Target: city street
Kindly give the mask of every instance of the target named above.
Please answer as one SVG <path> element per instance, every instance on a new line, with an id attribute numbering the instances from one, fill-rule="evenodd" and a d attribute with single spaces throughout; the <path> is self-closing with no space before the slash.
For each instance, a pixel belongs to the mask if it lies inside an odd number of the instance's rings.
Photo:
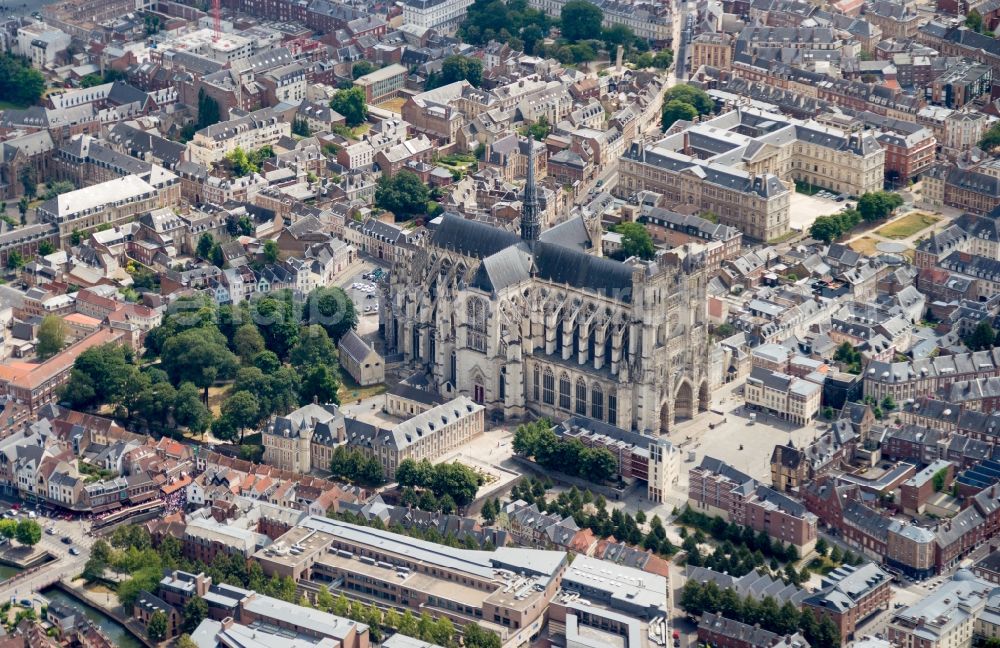
<path id="1" fill-rule="evenodd" d="M 24 599 L 62 578 L 72 578 L 81 573 L 90 553 L 95 538 L 87 535 L 90 525 L 89 521 L 53 519 L 39 515 L 36 521 L 44 528 L 38 546 L 56 558 L 28 574 L 20 574 L 0 583 L 0 601 Z M 71 547 L 76 547 L 80 553 L 76 557 L 70 554 Z M 64 537 L 69 537 L 73 544 L 65 544 L 60 540 Z M 51 526 L 53 534 L 48 534 L 45 530 Z"/>

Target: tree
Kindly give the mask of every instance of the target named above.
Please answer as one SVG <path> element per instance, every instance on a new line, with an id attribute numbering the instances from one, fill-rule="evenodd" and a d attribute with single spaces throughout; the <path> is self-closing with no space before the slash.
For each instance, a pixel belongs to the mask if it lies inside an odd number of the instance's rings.
<path id="1" fill-rule="evenodd" d="M 625 50 L 629 50 L 636 39 L 635 35 L 631 28 L 621 24 L 615 24 L 601 30 L 601 38 L 610 58 L 614 60 L 617 52 L 617 48 L 620 44 Z"/>
<path id="2" fill-rule="evenodd" d="M 965 24 L 969 29 L 982 34 L 984 27 L 984 22 L 981 14 L 977 9 L 973 9 L 966 16 Z"/>
<path id="3" fill-rule="evenodd" d="M 253 323 L 248 323 L 239 327 L 233 337 L 232 347 L 234 351 L 244 363 L 249 362 L 252 358 L 265 349 L 265 342 L 258 329 Z"/>
<path id="4" fill-rule="evenodd" d="M 354 63 L 352 67 L 352 78 L 356 80 L 361 77 L 371 73 L 377 69 L 375 65 L 368 61 L 364 60 L 361 60 Z"/>
<path id="5" fill-rule="evenodd" d="M 463 643 L 466 648 L 501 648 L 501 642 L 498 635 L 475 624 L 469 624 L 463 627 Z"/>
<path id="6" fill-rule="evenodd" d="M 22 224 L 25 223 L 27 213 L 30 203 L 27 196 L 22 196 L 18 203 L 18 208 Z M 74 245 L 78 245 L 80 241 L 80 234 L 74 230 L 76 237 L 76 243 L 71 239 L 71 243 Z"/>
<path id="7" fill-rule="evenodd" d="M 672 100 L 664 103 L 662 111 L 661 129 L 665 132 L 676 122 L 682 120 L 691 121 L 695 119 L 698 115 L 697 109 L 692 105 L 679 100 Z"/>
<path id="8" fill-rule="evenodd" d="M 240 147 L 237 147 L 225 156 L 224 159 L 233 175 L 236 177 L 243 177 L 259 171 L 259 170 L 253 163 L 245 150 Z"/>
<path id="9" fill-rule="evenodd" d="M 816 543 L 815 547 L 815 551 L 821 556 L 825 556 L 829 548 L 828 544 L 824 538 L 819 538 Z"/>
<path id="10" fill-rule="evenodd" d="M 970 350 L 975 351 L 988 350 L 993 348 L 996 343 L 996 334 L 988 319 L 983 319 L 977 325 L 973 332 L 964 338 L 963 341 Z"/>
<path id="11" fill-rule="evenodd" d="M 358 126 L 366 121 L 368 113 L 364 89 L 360 87 L 351 87 L 353 88 L 339 90 L 334 96 L 330 103 L 331 108 L 344 117 L 347 125 L 351 127 Z"/>
<path id="12" fill-rule="evenodd" d="M 236 392 L 222 404 L 221 413 L 232 425 L 240 431 L 240 439 L 242 444 L 243 433 L 246 427 L 253 426 L 258 420 L 260 405 L 258 397 L 248 391 L 242 390 Z"/>
<path id="13" fill-rule="evenodd" d="M 122 403 L 126 381 L 137 368 L 131 364 L 131 352 L 124 346 L 110 343 L 87 349 L 78 356 L 71 371 L 69 380 L 62 388 L 61 397 L 69 401 L 72 407 L 86 409 L 100 404 L 111 403 Z"/>
<path id="14" fill-rule="evenodd" d="M 655 247 L 651 237 L 646 227 L 639 223 L 629 222 L 619 224 L 615 227 L 614 231 L 622 236 L 622 258 L 626 258 L 635 256 L 645 260 L 649 260 L 653 258 L 655 254 Z"/>
<path id="15" fill-rule="evenodd" d="M 54 355 L 60 351 L 65 344 L 66 331 L 64 322 L 61 317 L 54 315 L 46 315 L 39 326 L 37 337 L 37 345 L 36 350 L 40 359 L 46 359 Z"/>
<path id="16" fill-rule="evenodd" d="M 9 540 L 13 539 L 16 535 L 17 521 L 10 519 L 0 519 L 0 535 Z"/>
<path id="17" fill-rule="evenodd" d="M 316 607 L 323 611 L 330 612 L 334 604 L 334 600 L 328 589 L 325 585 L 321 585 L 316 595 Z"/>
<path id="18" fill-rule="evenodd" d="M 602 33 L 603 12 L 599 7 L 584 0 L 571 0 L 562 7 L 560 21 L 562 36 L 572 42 L 594 38 Z"/>
<path id="19" fill-rule="evenodd" d="M 267 240 L 264 245 L 263 252 L 264 259 L 267 264 L 274 264 L 279 260 L 280 252 L 277 242 L 273 240 Z"/>
<path id="20" fill-rule="evenodd" d="M 378 182 L 375 194 L 375 202 L 381 208 L 391 212 L 402 220 L 407 220 L 415 215 L 425 213 L 429 196 L 429 190 L 416 174 L 411 171 L 404 169 L 391 176 L 383 173 Z"/>
<path id="21" fill-rule="evenodd" d="M 43 257 L 48 255 L 54 253 L 56 249 L 54 245 L 48 240 L 44 240 L 39 243 L 38 248 L 38 254 Z"/>
<path id="22" fill-rule="evenodd" d="M 193 632 L 208 614 L 208 606 L 202 597 L 192 597 L 185 605 L 183 611 L 183 631 L 188 633 Z"/>
<path id="23" fill-rule="evenodd" d="M 193 433 L 202 434 L 207 430 L 211 422 L 211 413 L 201 399 L 198 387 L 190 382 L 185 382 L 177 389 L 173 403 L 173 414 L 175 422 L 179 425 L 188 427 Z"/>
<path id="24" fill-rule="evenodd" d="M 290 350 L 289 359 L 293 366 L 300 369 L 325 364 L 334 364 L 337 353 L 336 348 L 325 329 L 319 325 L 310 325 L 301 328 L 298 343 Z"/>
<path id="25" fill-rule="evenodd" d="M 881 191 L 869 192 L 862 195 L 858 202 L 857 210 L 861 215 L 862 219 L 867 222 L 873 222 L 887 217 L 896 209 L 903 204 L 902 198 L 897 194 L 891 192 Z"/>
<path id="26" fill-rule="evenodd" d="M 221 113 L 219 105 L 215 99 L 205 93 L 204 88 L 199 90 L 198 99 L 198 114 L 197 129 L 201 129 L 219 122 L 221 118 Z"/>
<path id="27" fill-rule="evenodd" d="M 299 390 L 300 404 L 304 405 L 311 402 L 340 404 L 338 393 L 340 388 L 340 381 L 337 370 L 326 364 L 314 366 L 305 370 Z"/>
<path id="28" fill-rule="evenodd" d="M 15 539 L 21 544 L 27 546 L 33 546 L 41 540 L 42 531 L 40 525 L 35 520 L 29 519 L 21 519 L 17 524 L 15 535 Z"/>
<path id="29" fill-rule="evenodd" d="M 456 54 L 448 56 L 444 59 L 440 73 L 432 78 L 428 79 L 429 89 L 464 80 L 468 81 L 473 86 L 478 88 L 481 84 L 483 67 L 482 60 L 474 57 L 468 57 Z"/>
<path id="30" fill-rule="evenodd" d="M 18 250 L 14 249 L 8 253 L 7 268 L 12 270 L 16 270 L 20 268 L 24 265 L 24 258 Z"/>
<path id="31" fill-rule="evenodd" d="M 313 290 L 309 295 L 302 311 L 302 321 L 307 324 L 323 326 L 333 343 L 338 342 L 343 335 L 357 325 L 358 317 L 353 301 L 340 287 L 320 287 Z"/>
<path id="32" fill-rule="evenodd" d="M 7 101 L 20 106 L 26 106 L 38 103 L 45 89 L 45 80 L 42 74 L 37 70 L 33 69 L 27 59 L 6 54 L 0 54 L 0 95 Z"/>
<path id="33" fill-rule="evenodd" d="M 667 103 L 670 101 L 677 100 L 687 103 L 695 107 L 698 113 L 702 115 L 708 114 L 712 112 L 715 106 L 714 102 L 706 92 L 692 85 L 684 84 L 672 87 L 666 94 L 663 102 Z"/>
<path id="34" fill-rule="evenodd" d="M 664 49 L 657 53 L 653 58 L 653 66 L 663 70 L 667 69 L 673 64 L 674 54 L 672 50 Z"/>
<path id="35" fill-rule="evenodd" d="M 1000 146 L 1000 122 L 999 122 L 992 125 L 985 133 L 983 137 L 979 142 L 979 146 L 986 151 L 990 152 L 998 146 Z"/>
<path id="36" fill-rule="evenodd" d="M 293 120 L 292 129 L 292 134 L 301 136 L 302 137 L 309 137 L 311 134 L 311 130 L 307 121 L 301 118 L 297 118 Z"/>
<path id="37" fill-rule="evenodd" d="M 215 244 L 214 238 L 212 234 L 206 232 L 201 234 L 198 241 L 196 251 L 196 255 L 203 260 L 210 260 L 210 256 Z"/>
<path id="38" fill-rule="evenodd" d="M 147 626 L 147 634 L 150 639 L 155 642 L 163 641 L 167 635 L 168 620 L 165 611 L 157 609 L 150 617 Z"/>
<path id="39" fill-rule="evenodd" d="M 224 338 L 217 328 L 213 327 L 200 327 L 183 331 L 167 339 L 163 346 L 161 357 L 161 366 L 175 384 L 189 381 L 204 390 L 204 399 L 207 403 L 208 388 L 217 380 L 232 377 L 238 364 L 236 356 L 229 350 Z"/>
<path id="40" fill-rule="evenodd" d="M 294 303 L 290 291 L 283 291 L 253 300 L 251 307 L 251 315 L 263 338 L 267 349 L 273 352 L 280 358 L 284 358 L 288 356 L 290 350 L 297 344 L 299 335 L 299 324 Z"/>
<path id="41" fill-rule="evenodd" d="M 221 269 L 226 266 L 226 261 L 224 253 L 220 244 L 215 242 L 210 254 L 210 260 L 212 264 Z"/>

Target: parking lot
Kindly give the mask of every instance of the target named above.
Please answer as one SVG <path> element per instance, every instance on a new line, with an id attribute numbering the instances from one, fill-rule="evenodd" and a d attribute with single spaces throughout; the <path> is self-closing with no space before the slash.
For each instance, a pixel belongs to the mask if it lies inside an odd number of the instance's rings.
<path id="1" fill-rule="evenodd" d="M 846 200 L 838 201 L 836 195 L 831 192 L 822 191 L 811 196 L 803 193 L 793 192 L 790 198 L 790 228 L 801 231 L 808 229 L 818 217 L 836 213 L 845 208 L 848 203 Z"/>
<path id="2" fill-rule="evenodd" d="M 380 282 L 387 281 L 389 271 L 368 260 L 364 260 L 361 266 L 353 273 L 338 282 L 352 300 L 358 315 L 357 333 L 363 337 L 378 330 L 380 302 L 379 298 Z"/>

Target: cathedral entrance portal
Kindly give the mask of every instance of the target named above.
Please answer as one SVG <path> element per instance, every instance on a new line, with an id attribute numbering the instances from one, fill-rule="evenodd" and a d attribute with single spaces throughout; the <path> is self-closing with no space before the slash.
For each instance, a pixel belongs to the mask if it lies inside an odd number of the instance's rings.
<path id="1" fill-rule="evenodd" d="M 696 412 L 695 407 L 693 389 L 689 380 L 683 379 L 677 389 L 674 399 L 674 420 L 689 419 L 693 417 Z"/>

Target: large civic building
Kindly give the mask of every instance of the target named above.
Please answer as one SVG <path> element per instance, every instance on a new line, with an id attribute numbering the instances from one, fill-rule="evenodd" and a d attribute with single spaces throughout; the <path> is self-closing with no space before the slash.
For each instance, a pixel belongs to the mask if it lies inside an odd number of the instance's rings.
<path id="1" fill-rule="evenodd" d="M 535 415 L 561 420 L 571 415 L 586 416 L 624 429 L 657 434 L 669 432 L 675 420 L 707 409 L 710 400 L 708 369 L 709 352 L 705 310 L 707 275 L 704 255 L 683 249 L 659 253 L 654 261 L 615 261 L 598 256 L 599 250 L 588 249 L 592 229 L 600 226 L 579 216 L 541 233 L 533 170 L 529 163 L 520 234 L 446 213 L 428 239 L 394 271 L 389 291 L 390 308 L 382 309 L 387 348 L 403 355 L 407 362 L 428 372 L 433 387 L 449 398 L 462 393 L 485 407 L 493 418 Z"/>
<path id="2" fill-rule="evenodd" d="M 809 121 L 803 121 L 751 108 L 731 111 L 671 134 L 650 145 L 634 142 L 621 161 L 617 194 L 624 197 L 646 190 L 663 194 L 667 208 L 676 205 L 695 205 L 699 210 L 716 214 L 720 223 L 738 228 L 749 238 L 766 241 L 782 236 L 789 231 L 791 183 L 798 181 L 843 194 L 856 196 L 881 189 L 884 175 L 885 153 L 873 134 L 863 133 L 850 134 Z"/>

